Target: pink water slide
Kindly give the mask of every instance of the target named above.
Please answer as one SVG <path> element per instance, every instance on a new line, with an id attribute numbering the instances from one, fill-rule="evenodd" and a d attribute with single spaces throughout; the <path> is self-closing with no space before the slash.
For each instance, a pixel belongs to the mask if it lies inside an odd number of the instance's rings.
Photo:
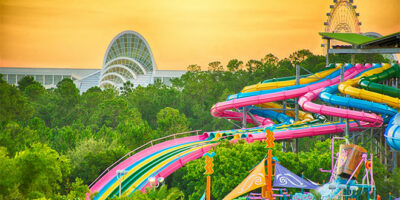
<path id="1" fill-rule="evenodd" d="M 382 123 L 382 118 L 374 114 L 361 112 L 315 104 L 312 101 L 316 99 L 318 95 L 325 87 L 340 83 L 340 75 L 332 79 L 320 82 L 296 89 L 267 94 L 237 99 L 218 103 L 211 108 L 211 114 L 215 117 L 224 117 L 237 120 L 242 118 L 242 114 L 231 110 L 247 106 L 260 104 L 288 99 L 300 97 L 299 102 L 300 106 L 305 110 L 320 114 L 352 119 L 360 120 L 359 124 L 353 121 L 348 124 L 351 131 L 361 130 L 362 127 L 367 127 L 380 126 Z M 156 154 L 167 148 L 191 142 L 204 141 L 208 138 L 208 133 L 202 135 L 187 137 L 168 141 L 158 144 L 143 150 L 131 156 L 111 169 L 94 184 L 90 189 L 91 192 L 99 191 L 116 176 L 116 171 L 125 169 L 141 159 L 152 154 Z M 344 132 L 345 123 L 339 123 L 321 124 L 312 126 L 295 128 L 294 129 L 278 130 L 275 133 L 276 140 L 291 139 L 296 138 L 307 137 Z M 217 145 L 217 143 L 192 151 L 166 166 L 158 169 L 156 177 L 166 177 L 184 165 L 185 163 L 199 158 L 213 146 Z M 363 66 L 358 64 L 344 72 L 344 80 L 351 79 L 364 70 L 371 67 L 370 65 Z M 249 142 L 256 140 L 261 140 L 265 139 L 265 134 L 249 134 L 249 137 L 245 139 Z M 268 126 L 274 123 L 269 119 L 258 116 L 254 117 L 264 126 Z M 144 187 L 141 187 L 142 192 L 150 184 L 144 182 Z M 254 123 L 251 118 L 247 115 L 246 122 Z"/>
<path id="2" fill-rule="evenodd" d="M 167 141 L 153 146 L 145 149 L 131 156 L 111 169 L 103 176 L 90 188 L 90 192 L 100 191 L 105 185 L 115 177 L 116 177 L 116 171 L 119 170 L 124 170 L 131 165 L 136 162 L 143 158 L 166 148 L 186 143 L 205 140 L 208 136 L 207 134 L 203 134 L 205 135 L 192 136 L 176 139 Z"/>
<path id="3" fill-rule="evenodd" d="M 305 86 L 301 88 L 284 91 L 254 96 L 236 99 L 231 100 L 223 102 L 220 102 L 216 104 L 211 108 L 211 112 L 212 116 L 217 117 L 225 117 L 229 116 L 231 117 L 236 113 L 235 115 L 238 119 L 241 115 L 239 113 L 229 110 L 236 109 L 247 106 L 260 104 L 288 99 L 296 98 L 301 96 L 309 92 L 339 83 L 340 81 L 340 76 L 338 76 L 333 79 L 329 79 L 325 81 Z M 372 66 L 368 65 L 369 66 L 365 67 L 359 64 L 358 63 L 357 65 L 347 70 L 344 74 L 344 79 L 346 80 L 352 78 L 364 70 Z"/>

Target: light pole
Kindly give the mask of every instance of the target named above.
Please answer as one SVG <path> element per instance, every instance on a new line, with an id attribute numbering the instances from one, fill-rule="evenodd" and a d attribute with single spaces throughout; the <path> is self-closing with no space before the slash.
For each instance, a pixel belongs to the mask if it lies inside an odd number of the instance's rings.
<path id="1" fill-rule="evenodd" d="M 157 179 L 153 176 L 148 179 L 148 180 L 153 190 L 154 189 L 159 187 L 159 186 L 164 184 L 164 177 L 160 177 L 156 180 Z M 156 183 L 157 181 L 157 185 Z"/>
<path id="2" fill-rule="evenodd" d="M 122 183 L 121 177 L 122 179 L 124 175 L 128 173 L 128 171 L 124 170 L 118 170 L 116 171 L 117 175 L 117 179 L 119 180 L 119 197 L 121 197 L 121 181 Z"/>

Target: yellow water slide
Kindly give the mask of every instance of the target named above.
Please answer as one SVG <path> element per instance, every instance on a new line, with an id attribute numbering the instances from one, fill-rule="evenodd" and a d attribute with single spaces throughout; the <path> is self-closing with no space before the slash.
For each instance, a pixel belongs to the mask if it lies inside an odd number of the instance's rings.
<path id="1" fill-rule="evenodd" d="M 348 80 L 340 84 L 338 88 L 341 93 L 349 95 L 356 98 L 363 99 L 371 101 L 380 103 L 384 103 L 388 105 L 397 109 L 400 109 L 400 99 L 395 97 L 393 97 L 378 93 L 369 91 L 364 89 L 361 89 L 357 88 L 359 80 L 363 77 L 366 77 L 375 74 L 380 73 L 385 70 L 391 67 L 390 64 L 384 64 L 382 67 L 370 70 L 364 73 L 360 76 L 356 78 Z"/>
<path id="2" fill-rule="evenodd" d="M 240 92 L 244 93 L 262 90 L 267 90 L 284 87 L 296 85 L 296 80 L 287 80 L 285 81 L 262 83 L 261 82 L 257 84 L 244 87 L 242 91 Z M 301 84 L 306 84 L 317 81 L 325 77 L 335 71 L 341 68 L 341 64 L 340 64 L 336 67 L 328 70 L 322 71 L 300 79 L 299 82 Z"/>

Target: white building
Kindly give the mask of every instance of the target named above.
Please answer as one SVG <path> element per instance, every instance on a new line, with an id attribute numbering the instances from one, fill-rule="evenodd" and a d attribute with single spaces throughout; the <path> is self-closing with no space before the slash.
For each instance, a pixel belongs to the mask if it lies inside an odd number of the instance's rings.
<path id="1" fill-rule="evenodd" d="M 102 69 L 50 68 L 20 68 L 0 67 L 0 74 L 3 74 L 3 79 L 10 84 L 17 85 L 19 80 L 26 76 L 33 76 L 35 80 L 43 84 L 47 88 L 51 88 L 56 86 L 58 82 L 64 78 L 71 78 L 82 93 L 90 88 L 96 86 L 103 88 L 110 87 L 120 88 L 124 82 L 130 81 L 135 87 L 139 85 L 146 86 L 153 83 L 156 80 L 160 80 L 167 85 L 171 84 L 170 79 L 180 77 L 187 71 L 181 70 L 157 70 L 153 55 L 147 42 L 139 33 L 132 31 L 124 31 L 119 34 L 112 40 L 107 49 L 104 58 Z"/>

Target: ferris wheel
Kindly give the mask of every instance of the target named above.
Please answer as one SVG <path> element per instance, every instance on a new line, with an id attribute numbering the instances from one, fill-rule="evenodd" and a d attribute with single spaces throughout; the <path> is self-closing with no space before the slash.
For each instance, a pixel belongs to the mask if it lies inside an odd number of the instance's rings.
<path id="1" fill-rule="evenodd" d="M 326 14 L 328 18 L 326 22 L 324 22 L 325 28 L 325 32 L 346 33 L 360 33 L 360 29 L 361 23 L 358 18 L 360 14 L 356 12 L 357 5 L 353 5 L 353 0 L 334 0 L 335 5 L 330 5 L 330 10 L 331 11 Z"/>

